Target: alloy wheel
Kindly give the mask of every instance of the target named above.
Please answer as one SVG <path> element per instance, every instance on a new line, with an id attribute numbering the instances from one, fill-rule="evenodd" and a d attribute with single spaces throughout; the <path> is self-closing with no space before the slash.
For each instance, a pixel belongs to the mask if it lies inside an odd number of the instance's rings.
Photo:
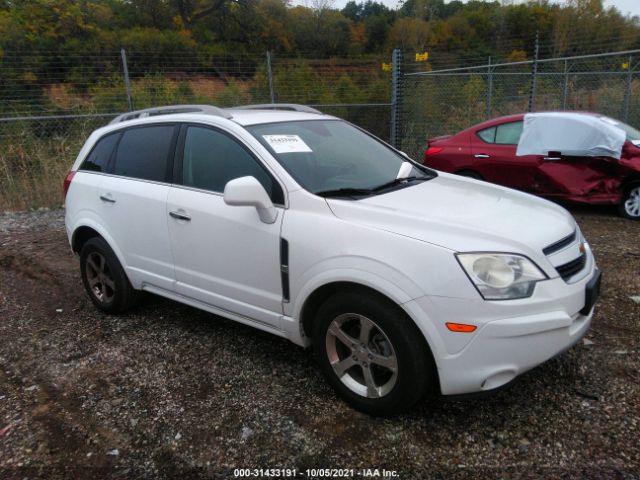
<path id="1" fill-rule="evenodd" d="M 358 395 L 369 398 L 379 398 L 388 394 L 396 384 L 398 372 L 398 362 L 394 348 L 384 331 L 372 320 L 362 315 L 353 313 L 338 315 L 330 324 L 326 334 L 326 350 L 329 362 L 334 372 L 345 386 Z"/>
<path id="2" fill-rule="evenodd" d="M 105 257 L 101 253 L 93 251 L 87 256 L 86 263 L 85 274 L 92 293 L 99 302 L 104 303 L 109 303 L 113 298 L 115 294 L 115 283 Z"/>
<path id="3" fill-rule="evenodd" d="M 640 186 L 634 188 L 630 191 L 628 196 L 624 203 L 624 207 L 627 214 L 632 217 L 640 217 Z"/>

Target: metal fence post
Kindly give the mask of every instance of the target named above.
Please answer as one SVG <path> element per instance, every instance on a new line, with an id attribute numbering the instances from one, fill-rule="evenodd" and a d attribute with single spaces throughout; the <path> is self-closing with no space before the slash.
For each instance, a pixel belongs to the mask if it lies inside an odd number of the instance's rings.
<path id="1" fill-rule="evenodd" d="M 400 148 L 400 126 L 401 104 L 402 65 L 402 49 L 394 49 L 392 55 L 392 81 L 391 104 L 391 119 L 390 140 L 390 144 L 396 148 Z"/>
<path id="2" fill-rule="evenodd" d="M 126 52 L 124 48 L 121 48 L 121 55 L 123 67 L 125 85 L 126 89 L 127 98 L 129 109 L 129 111 L 133 111 L 133 102 L 132 93 L 126 56 Z"/>
<path id="3" fill-rule="evenodd" d="M 528 108 L 528 112 L 532 112 L 534 110 L 535 106 L 536 85 L 539 54 L 539 32 L 536 32 L 535 44 L 534 57 L 532 65 L 532 70 L 531 85 L 529 99 Z"/>
<path id="4" fill-rule="evenodd" d="M 486 110 L 486 120 L 489 120 L 491 118 L 492 104 L 493 77 L 493 71 L 491 63 L 491 57 L 489 57 L 488 62 L 488 69 L 487 73 L 488 77 L 487 84 Z"/>
<path id="5" fill-rule="evenodd" d="M 633 71 L 634 67 L 632 64 L 633 58 L 634 57 L 630 56 L 628 62 L 628 68 L 627 83 L 624 101 L 623 119 L 625 123 L 628 121 L 630 102 L 632 91 Z"/>
<path id="6" fill-rule="evenodd" d="M 271 104 L 275 104 L 275 99 L 273 82 L 273 78 L 271 60 L 271 55 L 270 51 L 266 51 L 267 70 L 269 87 L 270 99 Z"/>
<path id="7" fill-rule="evenodd" d="M 568 85 L 569 69 L 568 62 L 566 59 L 564 62 L 564 78 L 563 91 L 562 110 L 566 110 L 567 108 L 568 92 Z"/>

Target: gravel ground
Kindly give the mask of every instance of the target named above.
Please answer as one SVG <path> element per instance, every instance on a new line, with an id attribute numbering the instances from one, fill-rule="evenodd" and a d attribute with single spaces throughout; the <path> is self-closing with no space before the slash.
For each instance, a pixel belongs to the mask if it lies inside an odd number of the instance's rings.
<path id="1" fill-rule="evenodd" d="M 604 270 L 603 292 L 591 330 L 583 343 L 525 375 L 511 388 L 482 399 L 464 400 L 429 399 L 408 414 L 390 419 L 374 419 L 348 408 L 325 384 L 309 353 L 285 340 L 149 294 L 135 311 L 123 316 L 107 316 L 95 310 L 82 289 L 77 262 L 70 254 L 64 231 L 62 210 L 0 215 L 0 477 L 5 478 L 233 478 L 233 468 L 363 468 L 395 470 L 399 478 L 640 478 L 640 363 L 639 358 L 640 307 L 629 296 L 640 295 L 640 223 L 619 219 L 611 209 L 572 209 Z"/>

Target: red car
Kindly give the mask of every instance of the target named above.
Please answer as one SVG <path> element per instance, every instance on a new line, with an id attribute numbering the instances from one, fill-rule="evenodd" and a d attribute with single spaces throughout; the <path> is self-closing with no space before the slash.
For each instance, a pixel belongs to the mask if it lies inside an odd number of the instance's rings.
<path id="1" fill-rule="evenodd" d="M 627 218 L 640 219 L 640 132 L 629 125 L 595 114 L 573 114 L 569 115 L 585 115 L 597 118 L 624 131 L 620 140 L 619 159 L 607 156 L 574 156 L 564 155 L 559 151 L 550 151 L 546 154 L 516 156 L 518 144 L 522 135 L 525 114 L 505 116 L 481 123 L 453 135 L 437 137 L 429 140 L 424 158 L 424 164 L 435 169 L 471 177 L 517 189 L 552 199 L 589 204 L 618 204 L 620 213 Z M 551 113 L 547 115 L 563 115 Z"/>

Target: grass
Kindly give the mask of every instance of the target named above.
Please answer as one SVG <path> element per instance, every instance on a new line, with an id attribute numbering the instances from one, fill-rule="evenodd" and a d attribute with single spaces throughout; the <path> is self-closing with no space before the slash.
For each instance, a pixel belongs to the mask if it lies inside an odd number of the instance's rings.
<path id="1" fill-rule="evenodd" d="M 44 136 L 38 135 L 27 125 L 12 125 L 11 128 L 0 131 L 0 212 L 53 206 L 63 204 L 63 182 L 91 128 L 79 126 L 65 132 Z"/>

